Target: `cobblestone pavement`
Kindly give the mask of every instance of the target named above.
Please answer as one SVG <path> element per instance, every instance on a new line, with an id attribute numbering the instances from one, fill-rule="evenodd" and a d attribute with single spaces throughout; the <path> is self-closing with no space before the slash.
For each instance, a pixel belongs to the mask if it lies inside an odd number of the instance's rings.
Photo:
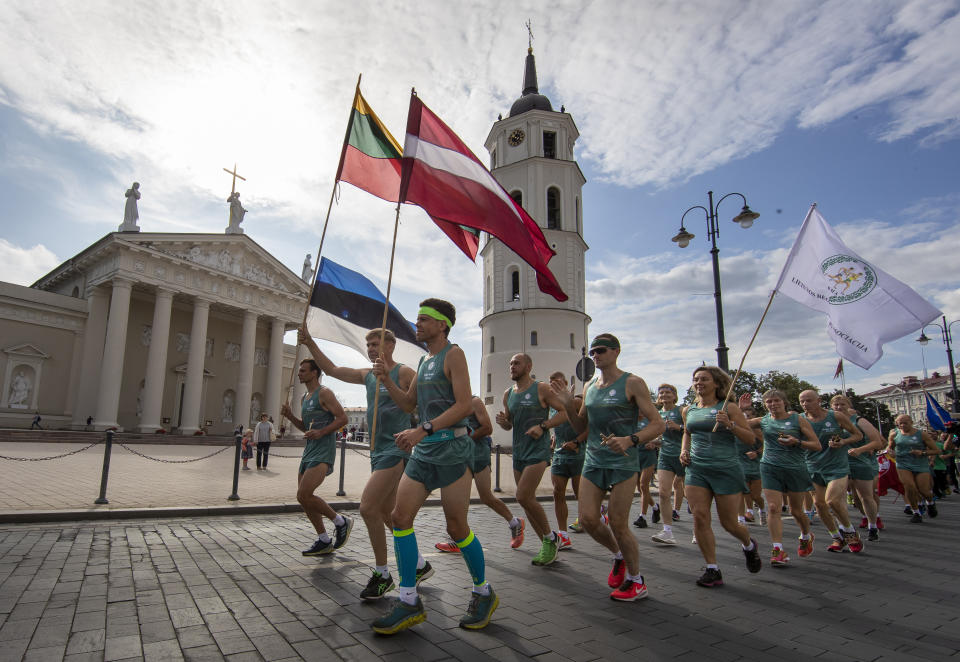
<path id="1" fill-rule="evenodd" d="M 0 460 L 0 513 L 11 512 L 75 509 L 90 510 L 140 508 L 195 507 L 295 503 L 296 481 L 302 447 L 273 447 L 267 471 L 256 471 L 254 458 L 249 461 L 250 471 L 241 471 L 238 490 L 239 501 L 227 501 L 232 489 L 235 450 L 231 447 L 208 459 L 187 463 L 172 463 L 168 461 L 199 458 L 218 451 L 217 447 L 207 446 L 130 444 L 130 448 L 166 462 L 145 459 L 116 444 L 113 448 L 107 494 L 109 505 L 95 506 L 93 501 L 99 495 L 104 446 L 100 443 L 87 450 L 65 458 L 45 461 Z M 368 453 L 348 448 L 344 485 L 346 496 L 337 498 L 340 462 L 338 453 L 335 471 L 316 492 L 326 500 L 357 503 L 370 472 Z M 27 458 L 49 457 L 81 448 L 86 444 L 33 443 L 0 443 L 0 456 Z M 511 456 L 503 455 L 501 459 L 501 485 L 505 495 L 515 495 Z M 542 495 L 553 494 L 548 470 L 538 491 Z"/>
<path id="2" fill-rule="evenodd" d="M 960 657 L 960 633 L 954 565 L 960 497 L 942 503 L 940 517 L 918 525 L 906 523 L 898 505 L 884 498 L 885 532 L 860 555 L 826 553 L 826 535 L 817 521 L 816 553 L 801 561 L 791 549 L 791 566 L 774 570 L 766 562 L 768 536 L 761 527 L 753 527 L 765 559 L 761 573 L 748 575 L 738 544 L 716 526 L 724 588 L 704 589 L 694 585 L 703 561 L 690 540 L 691 519 L 685 513 L 676 525 L 678 547 L 656 547 L 648 537 L 656 529 L 634 530 L 640 543 L 642 567 L 651 593 L 647 600 L 620 604 L 608 599 L 609 555 L 584 534 L 572 536 L 575 547 L 546 569 L 530 565 L 537 546 L 530 536 L 519 550 L 509 549 L 505 523 L 484 506 L 471 507 L 471 525 L 485 546 L 488 577 L 501 597 L 501 605 L 487 629 L 476 633 L 456 627 L 468 598 L 470 579 L 460 556 L 435 552 L 433 543 L 444 538 L 441 510 L 426 507 L 415 524 L 420 548 L 438 572 L 421 587 L 429 621 L 390 638 L 374 635 L 368 625 L 386 606 L 361 602 L 357 596 L 371 573 L 372 556 L 360 517 L 346 546 L 331 556 L 305 559 L 300 553 L 314 538 L 303 516 L 291 514 L 0 526 L 0 661 L 103 660 L 577 660 L 705 659 L 710 660 L 941 660 Z M 798 533 L 789 519 L 784 530 L 788 540 Z"/>

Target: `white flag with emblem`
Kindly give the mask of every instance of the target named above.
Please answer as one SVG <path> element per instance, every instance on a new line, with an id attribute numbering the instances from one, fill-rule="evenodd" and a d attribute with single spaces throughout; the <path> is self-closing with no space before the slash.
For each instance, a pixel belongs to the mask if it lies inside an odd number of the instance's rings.
<path id="1" fill-rule="evenodd" d="M 846 246 L 813 205 L 806 217 L 780 276 L 776 290 L 802 304 L 828 315 L 827 334 L 835 343 L 839 355 L 866 370 L 883 355 L 882 345 L 918 330 L 941 315 L 940 311 L 909 287 L 860 257 Z"/>

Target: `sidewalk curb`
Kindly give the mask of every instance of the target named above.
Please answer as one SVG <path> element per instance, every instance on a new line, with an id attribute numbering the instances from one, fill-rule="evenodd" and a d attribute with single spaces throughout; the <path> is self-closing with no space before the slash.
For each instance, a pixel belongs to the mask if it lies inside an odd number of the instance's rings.
<path id="1" fill-rule="evenodd" d="M 160 518 L 164 519 L 211 516 L 241 516 L 278 513 L 292 513 L 303 512 L 299 503 L 276 503 L 274 504 L 245 504 L 191 507 L 117 508 L 104 508 L 49 510 L 41 511 L 0 511 L 0 524 L 31 523 L 43 523 L 92 520 L 97 521 L 129 519 L 145 519 Z M 327 501 L 336 510 L 358 510 L 360 501 Z M 439 498 L 426 499 L 424 506 L 439 506 L 441 502 Z M 500 496 L 505 503 L 516 503 L 516 496 Z M 553 501 L 552 496 L 537 496 L 538 501 Z M 471 498 L 471 505 L 482 505 L 480 498 Z"/>

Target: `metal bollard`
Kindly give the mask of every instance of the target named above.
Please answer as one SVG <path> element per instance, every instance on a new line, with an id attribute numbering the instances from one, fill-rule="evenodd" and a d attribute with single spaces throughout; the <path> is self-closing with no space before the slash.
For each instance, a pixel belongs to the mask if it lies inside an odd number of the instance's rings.
<path id="1" fill-rule="evenodd" d="M 345 473 L 345 468 L 346 438 L 345 436 L 341 441 L 340 454 L 339 488 L 336 494 L 338 496 L 345 496 L 346 492 L 344 491 Z"/>
<path id="2" fill-rule="evenodd" d="M 500 485 L 500 477 L 501 455 L 501 447 L 499 443 L 495 447 L 496 463 L 495 486 L 493 492 L 502 492 Z"/>
<path id="3" fill-rule="evenodd" d="M 226 498 L 232 501 L 239 500 L 240 498 L 238 494 L 238 486 L 241 455 L 242 436 L 238 434 L 239 435 L 235 435 L 235 453 L 233 475 L 233 485 L 232 494 Z"/>
<path id="4" fill-rule="evenodd" d="M 95 499 L 95 504 L 108 504 L 109 502 L 106 496 L 110 462 L 112 449 L 112 442 L 114 434 L 114 430 L 107 430 L 102 471 L 100 490 L 99 498 Z"/>

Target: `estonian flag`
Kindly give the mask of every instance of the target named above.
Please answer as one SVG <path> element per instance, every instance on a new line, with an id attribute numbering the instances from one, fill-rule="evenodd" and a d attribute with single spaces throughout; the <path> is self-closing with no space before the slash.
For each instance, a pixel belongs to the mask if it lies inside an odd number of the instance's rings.
<path id="1" fill-rule="evenodd" d="M 311 296 L 307 319 L 307 328 L 311 336 L 327 340 L 353 348 L 366 357 L 366 334 L 371 330 L 381 328 L 385 297 L 375 285 L 364 276 L 323 257 L 320 262 Z M 395 361 L 415 367 L 427 349 L 415 339 L 415 327 L 403 317 L 391 303 L 389 309 L 386 326 L 395 334 L 397 341 L 393 356 Z"/>

